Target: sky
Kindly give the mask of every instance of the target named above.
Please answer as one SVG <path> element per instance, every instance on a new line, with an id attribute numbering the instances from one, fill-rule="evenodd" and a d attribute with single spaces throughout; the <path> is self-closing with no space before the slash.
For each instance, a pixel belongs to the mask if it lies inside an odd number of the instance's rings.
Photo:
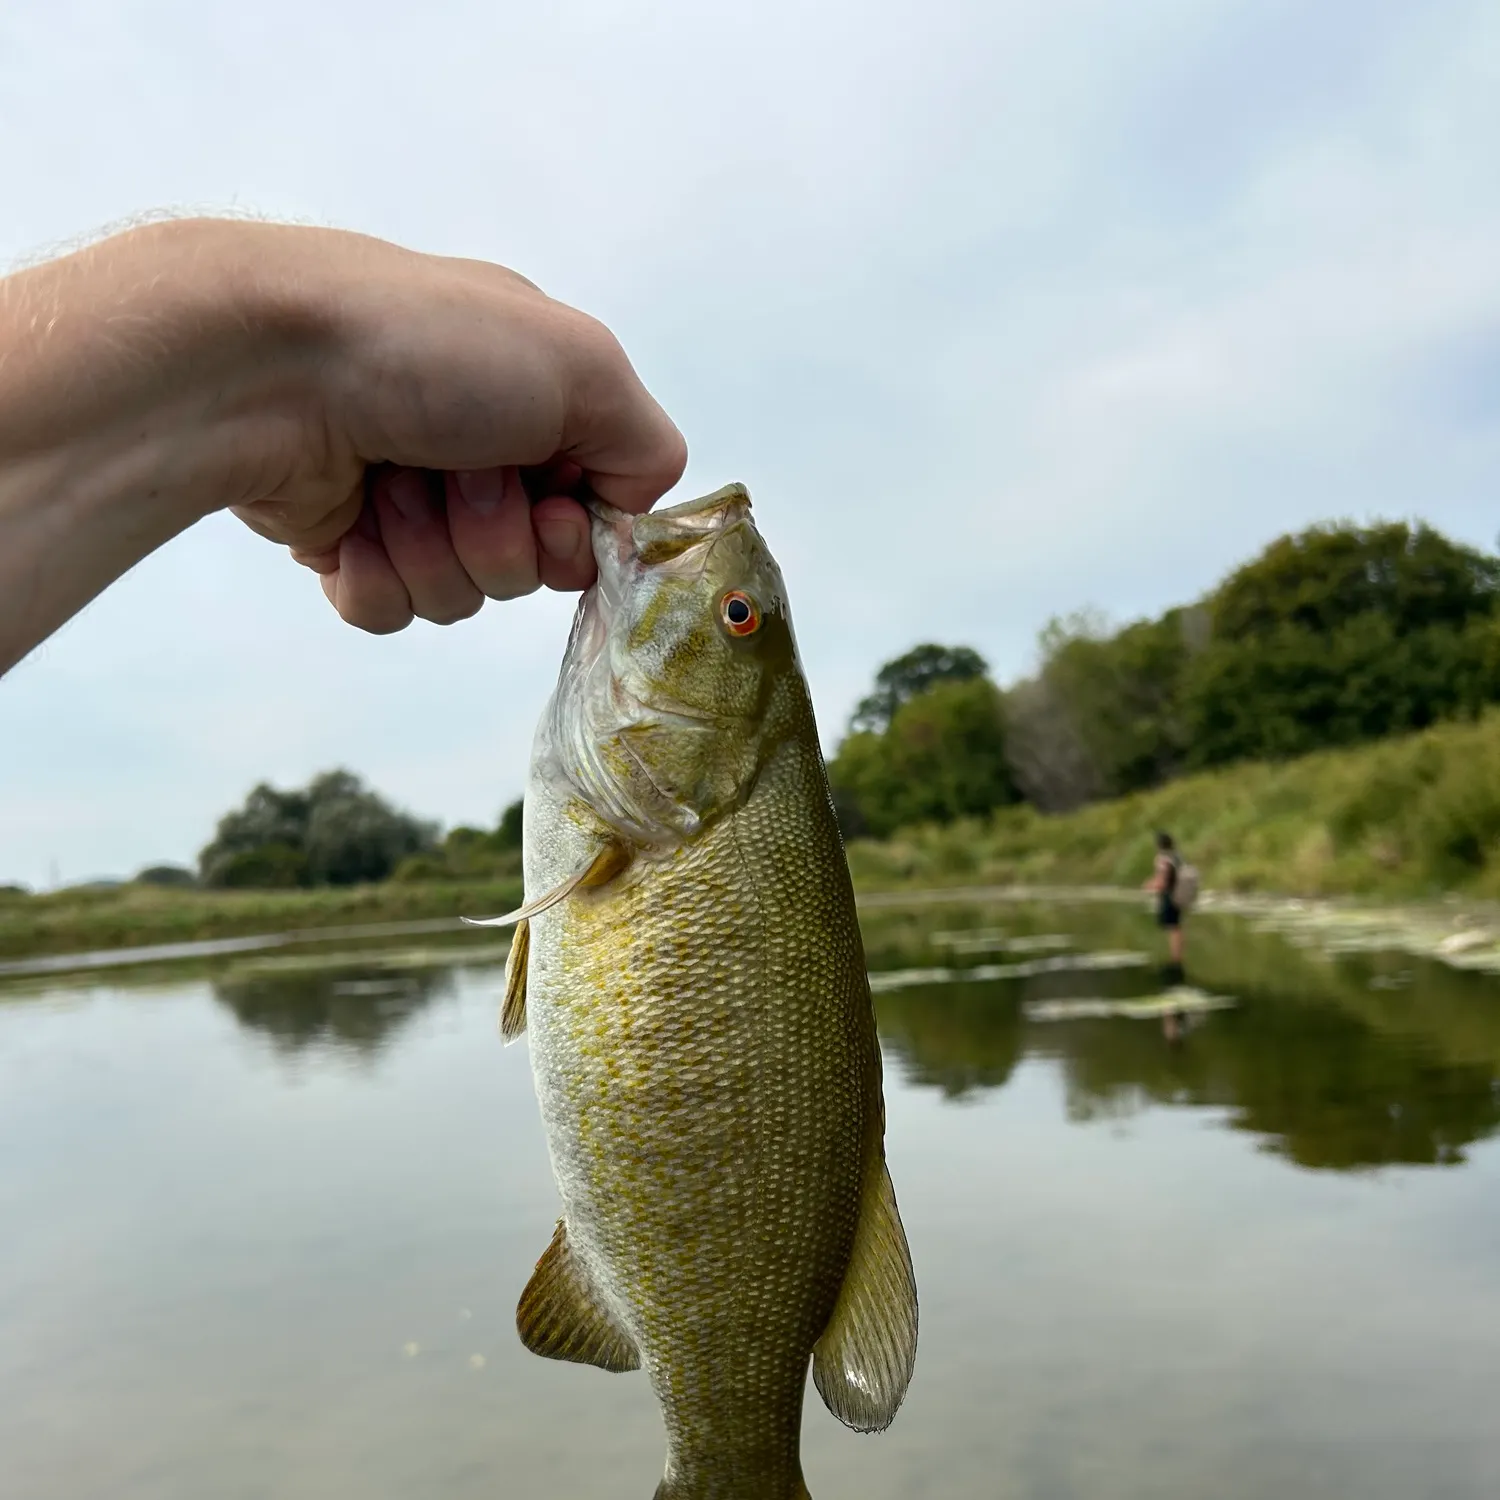
<path id="1" fill-rule="evenodd" d="M 237 211 L 360 230 L 428 251 L 496 259 L 606 321 L 689 440 L 690 467 L 673 500 L 743 480 L 783 571 L 827 747 L 881 662 L 923 639 L 975 645 L 1004 682 L 1026 673 L 1048 617 L 1089 606 L 1121 623 L 1197 597 L 1278 533 L 1329 518 L 1420 517 L 1472 545 L 1495 546 L 1500 507 L 1500 9 L 1481 0 L 1132 0 L 741 0 L 427 1 L 207 6 L 182 0 L 11 0 L 0 12 L 0 267 L 16 266 L 143 211 Z M 42 887 L 193 859 L 221 815 L 261 779 L 287 786 L 341 764 L 424 817 L 490 824 L 522 788 L 532 729 L 560 662 L 573 600 L 553 595 L 487 607 L 470 622 L 373 639 L 341 624 L 311 575 L 222 515 L 166 545 L 0 682 L 0 878 Z"/>

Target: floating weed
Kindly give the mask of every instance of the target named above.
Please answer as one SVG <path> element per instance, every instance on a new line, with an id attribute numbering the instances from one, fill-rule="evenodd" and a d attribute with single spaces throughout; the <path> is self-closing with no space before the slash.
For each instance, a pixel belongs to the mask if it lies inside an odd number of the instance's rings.
<path id="1" fill-rule="evenodd" d="M 1238 1002 L 1234 997 L 1213 994 L 1188 987 L 1182 987 L 1151 996 L 1127 999 L 1081 998 L 1030 1002 L 1023 1006 L 1023 1013 L 1029 1021 L 1048 1023 L 1082 1020 L 1120 1018 L 1139 1020 L 1159 1019 L 1172 1015 L 1204 1014 L 1235 1007 Z"/>
<path id="2" fill-rule="evenodd" d="M 1148 955 L 1134 951 L 1119 951 L 1059 955 L 1015 963 L 980 965 L 968 968 L 915 968 L 870 974 L 870 986 L 873 993 L 882 993 L 913 986 L 958 983 L 980 983 L 1033 977 L 1041 974 L 1072 971 L 1099 972 L 1147 966 L 1152 961 Z"/>
<path id="3" fill-rule="evenodd" d="M 1067 950 L 1075 945 L 1072 935 L 1056 933 L 1014 936 L 998 931 L 979 931 L 970 933 L 948 932 L 934 934 L 931 939 L 932 945 L 960 954 L 974 954 L 996 952 L 1029 953 Z"/>
<path id="4" fill-rule="evenodd" d="M 371 968 L 384 971 L 407 971 L 475 964 L 489 965 L 503 961 L 509 952 L 509 942 L 398 950 L 365 949 L 259 957 L 235 962 L 227 972 L 234 978 L 307 974 L 353 968 Z M 377 980 L 349 981 L 350 984 L 372 986 L 363 990 L 351 989 L 348 993 L 390 993 L 375 987 L 390 982 Z"/>

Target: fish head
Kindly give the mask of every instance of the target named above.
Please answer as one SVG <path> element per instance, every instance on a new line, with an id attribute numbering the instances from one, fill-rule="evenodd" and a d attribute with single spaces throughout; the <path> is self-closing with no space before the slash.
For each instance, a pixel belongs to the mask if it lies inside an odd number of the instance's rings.
<path id="1" fill-rule="evenodd" d="M 806 698 L 781 573 L 751 518 L 749 494 L 738 484 L 701 499 L 634 518 L 596 501 L 589 502 L 598 580 L 580 602 L 557 690 L 543 724 L 537 757 L 613 830 L 639 844 L 677 845 L 744 800 L 760 769 L 787 731 L 786 714 L 772 711 L 780 698 Z"/>

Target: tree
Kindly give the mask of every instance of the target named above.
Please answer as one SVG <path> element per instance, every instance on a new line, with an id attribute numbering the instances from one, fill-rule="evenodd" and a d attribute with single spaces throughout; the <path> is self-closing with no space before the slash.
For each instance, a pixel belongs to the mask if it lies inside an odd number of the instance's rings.
<path id="1" fill-rule="evenodd" d="M 1183 711 L 1193 764 L 1207 766 L 1250 757 L 1280 758 L 1422 728 L 1439 720 L 1476 712 L 1500 693 L 1496 654 L 1496 603 L 1500 596 L 1500 561 L 1449 541 L 1428 527 L 1392 523 L 1371 527 L 1325 526 L 1280 539 L 1225 581 L 1211 601 L 1213 639 L 1184 675 Z"/>
<path id="2" fill-rule="evenodd" d="M 863 831 L 884 838 L 901 826 L 981 815 L 1017 799 L 1006 754 L 1001 694 L 986 677 L 942 681 L 899 706 L 885 732 L 857 731 L 847 736 L 829 768 L 835 803 L 847 836 Z"/>
<path id="3" fill-rule="evenodd" d="M 280 841 L 252 848 L 236 850 L 215 863 L 211 880 L 204 882 L 225 889 L 293 889 L 310 885 L 307 857 L 302 851 Z"/>
<path id="4" fill-rule="evenodd" d="M 523 800 L 518 799 L 510 804 L 504 809 L 498 826 L 493 837 L 495 847 L 500 850 L 518 850 L 522 848 L 523 840 L 522 834 Z"/>
<path id="5" fill-rule="evenodd" d="M 1436 626 L 1462 629 L 1474 616 L 1490 614 L 1500 596 L 1500 560 L 1453 542 L 1426 525 L 1411 526 L 1400 522 L 1361 527 L 1347 523 L 1323 525 L 1280 538 L 1223 582 L 1212 601 L 1214 635 L 1223 641 L 1270 635 L 1286 626 L 1326 635 L 1359 616 L 1377 614 L 1389 621 L 1394 635 L 1403 636 Z"/>
<path id="6" fill-rule="evenodd" d="M 220 886 L 342 885 L 386 879 L 402 859 L 433 848 L 437 827 L 396 810 L 347 771 L 332 771 L 316 777 L 305 789 L 285 793 L 263 783 L 252 790 L 242 807 L 220 819 L 214 840 L 199 854 L 200 873 L 205 884 Z"/>
<path id="7" fill-rule="evenodd" d="M 1041 667 L 1035 679 L 1017 685 L 1007 696 L 1007 739 L 1017 784 L 1025 796 L 1045 811 L 1064 811 L 1100 796 L 1119 795 L 1160 782 L 1176 772 L 1185 760 L 1185 736 L 1179 708 L 1181 678 L 1200 624 L 1197 615 L 1174 609 L 1157 621 L 1141 621 L 1111 634 L 1101 616 L 1089 611 L 1049 622 L 1040 637 Z"/>
<path id="8" fill-rule="evenodd" d="M 133 878 L 133 883 L 154 886 L 183 888 L 196 886 L 199 880 L 192 870 L 172 865 L 156 865 L 142 869 Z"/>
<path id="9" fill-rule="evenodd" d="M 884 733 L 900 707 L 941 682 L 967 681 L 984 677 L 988 669 L 984 659 L 970 648 L 923 644 L 882 666 L 877 673 L 873 691 L 858 704 L 851 719 L 850 732 Z"/>

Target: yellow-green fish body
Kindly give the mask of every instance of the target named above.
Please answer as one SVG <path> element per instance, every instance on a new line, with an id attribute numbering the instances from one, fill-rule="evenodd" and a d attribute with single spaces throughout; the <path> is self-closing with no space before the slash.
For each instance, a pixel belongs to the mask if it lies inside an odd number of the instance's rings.
<path id="1" fill-rule="evenodd" d="M 916 1342 L 916 1289 L 884 1157 L 880 1058 L 853 896 L 779 573 L 748 515 L 748 497 L 737 485 L 704 500 L 632 521 L 601 507 L 593 525 L 601 579 L 582 603 L 558 688 L 539 729 L 525 811 L 527 922 L 519 929 L 508 980 L 507 1031 L 527 1025 L 537 1090 L 563 1210 L 557 1233 L 520 1302 L 518 1328 L 536 1353 L 649 1373 L 667 1427 L 668 1453 L 660 1500 L 789 1500 L 806 1495 L 797 1450 L 808 1359 L 825 1402 L 851 1427 L 888 1426 L 909 1382 Z"/>

